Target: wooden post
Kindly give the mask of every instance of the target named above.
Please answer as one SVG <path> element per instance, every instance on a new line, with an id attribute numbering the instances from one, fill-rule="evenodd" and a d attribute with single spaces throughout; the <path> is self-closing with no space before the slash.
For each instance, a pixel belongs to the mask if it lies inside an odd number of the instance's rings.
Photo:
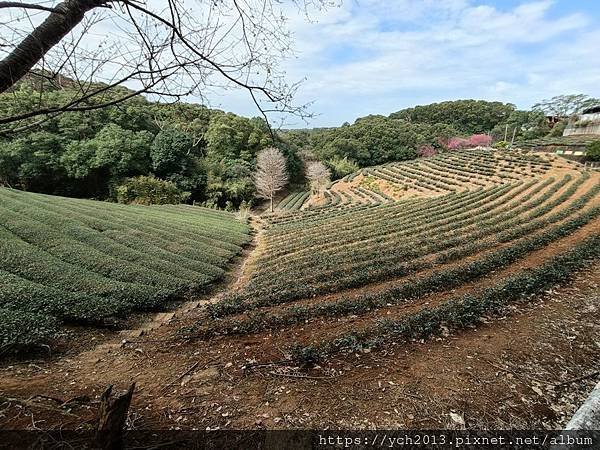
<path id="1" fill-rule="evenodd" d="M 135 387 L 133 382 L 127 391 L 118 395 L 112 396 L 113 385 L 109 385 L 105 392 L 101 395 L 98 422 L 96 436 L 96 444 L 104 450 L 114 450 L 123 448 L 123 430 L 127 417 L 130 404 Z"/>
<path id="2" fill-rule="evenodd" d="M 516 137 L 517 127 L 515 127 L 513 132 L 513 136 L 511 142 L 511 149 L 514 143 L 515 137 Z"/>

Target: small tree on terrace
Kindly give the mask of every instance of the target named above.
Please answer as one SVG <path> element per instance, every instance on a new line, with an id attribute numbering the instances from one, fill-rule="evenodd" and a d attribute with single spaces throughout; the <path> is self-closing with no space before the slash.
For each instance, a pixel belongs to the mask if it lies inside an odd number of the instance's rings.
<path id="1" fill-rule="evenodd" d="M 306 177 L 309 181 L 314 192 L 319 194 L 324 186 L 329 182 L 331 175 L 329 169 L 322 163 L 318 161 L 311 161 L 307 163 L 306 170 Z"/>
<path id="2" fill-rule="evenodd" d="M 254 179 L 257 192 L 259 197 L 270 200 L 270 211 L 273 212 L 274 208 L 273 201 L 275 193 L 285 187 L 288 182 L 288 176 L 286 168 L 286 160 L 283 154 L 277 148 L 269 147 L 258 153 L 257 158 L 257 165 Z"/>

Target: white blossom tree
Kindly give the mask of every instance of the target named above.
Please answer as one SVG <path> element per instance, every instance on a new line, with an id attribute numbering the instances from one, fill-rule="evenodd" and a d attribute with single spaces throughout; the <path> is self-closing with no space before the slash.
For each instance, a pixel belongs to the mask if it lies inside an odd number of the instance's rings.
<path id="1" fill-rule="evenodd" d="M 328 168 L 322 163 L 318 161 L 311 161 L 306 164 L 306 177 L 309 181 L 311 185 L 312 190 L 318 194 L 320 194 L 323 188 L 330 180 L 331 174 Z"/>
<path id="2" fill-rule="evenodd" d="M 269 147 L 258 153 L 256 171 L 254 180 L 257 191 L 259 197 L 270 200 L 270 211 L 274 212 L 274 206 L 273 202 L 275 193 L 287 185 L 288 181 L 288 175 L 286 167 L 286 158 L 277 148 Z"/>

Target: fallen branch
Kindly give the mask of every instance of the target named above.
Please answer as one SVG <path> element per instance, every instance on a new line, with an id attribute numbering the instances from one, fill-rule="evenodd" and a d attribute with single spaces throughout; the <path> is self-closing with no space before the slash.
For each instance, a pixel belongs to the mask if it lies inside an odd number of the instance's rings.
<path id="1" fill-rule="evenodd" d="M 585 375 L 562 382 L 554 385 L 554 387 L 561 387 L 570 384 L 585 380 L 596 377 L 600 375 L 600 371 L 596 371 L 589 374 Z"/>
<path id="2" fill-rule="evenodd" d="M 253 363 L 245 365 L 241 368 L 245 371 L 247 371 L 262 368 L 270 367 L 276 365 L 285 365 L 291 363 L 291 361 L 289 360 L 278 360 L 280 361 L 275 361 L 267 363 Z"/>
<path id="3" fill-rule="evenodd" d="M 174 380 L 165 386 L 161 389 L 161 393 L 163 393 L 169 388 L 178 382 L 182 379 L 187 375 L 194 371 L 198 366 L 201 362 L 197 361 L 188 369 Z"/>
<path id="4" fill-rule="evenodd" d="M 275 372 L 273 371 L 268 373 L 271 375 L 298 379 L 323 380 L 324 380 L 336 378 L 338 376 L 317 376 L 301 375 L 297 374 L 285 373 Z"/>

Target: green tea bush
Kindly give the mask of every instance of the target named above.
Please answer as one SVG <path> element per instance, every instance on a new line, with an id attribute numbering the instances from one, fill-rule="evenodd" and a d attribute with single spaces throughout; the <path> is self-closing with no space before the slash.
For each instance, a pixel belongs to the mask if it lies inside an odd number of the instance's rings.
<path id="1" fill-rule="evenodd" d="M 43 314 L 34 313 L 3 308 L 0 308 L 0 352 L 4 353 L 10 350 L 20 350 L 48 342 L 50 340 L 59 336 L 59 323 L 56 319 Z"/>
<path id="2" fill-rule="evenodd" d="M 127 205 L 57 197 L 0 188 L 0 307 L 4 318 L 0 318 L 0 343 L 20 350 L 37 343 L 44 343 L 54 335 L 61 323 L 107 325 L 136 311 L 161 310 L 172 300 L 201 292 L 224 274 L 228 263 L 249 239 L 248 225 L 237 220 L 234 214 L 197 207 L 168 205 L 152 206 Z"/>

